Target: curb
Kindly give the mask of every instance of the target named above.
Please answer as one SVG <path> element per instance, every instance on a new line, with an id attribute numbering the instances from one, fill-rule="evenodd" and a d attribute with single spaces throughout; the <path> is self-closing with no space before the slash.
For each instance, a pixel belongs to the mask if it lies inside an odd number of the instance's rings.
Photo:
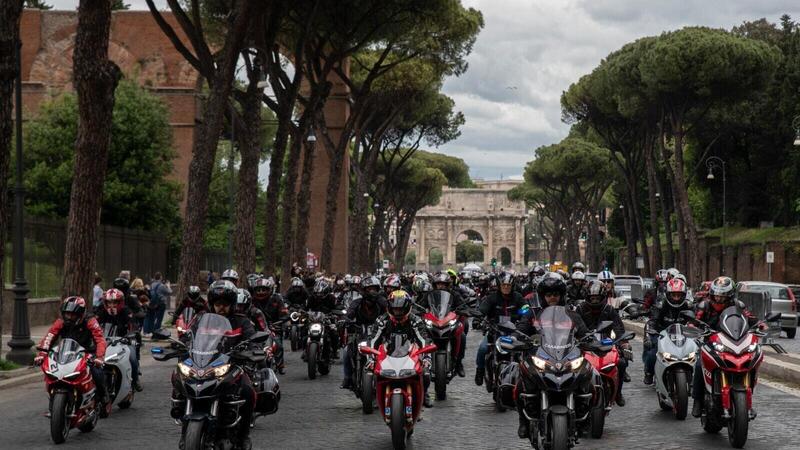
<path id="1" fill-rule="evenodd" d="M 12 374 L 7 378 L 0 380 L 0 390 L 11 388 L 43 380 L 43 373 L 37 368 L 23 368 L 21 369 L 17 369 L 13 372 L 21 371 L 21 373 Z"/>
<path id="2" fill-rule="evenodd" d="M 778 380 L 791 383 L 800 384 L 800 365 L 782 361 L 769 355 L 767 352 L 764 352 L 764 357 L 759 369 L 759 372 L 772 378 Z M 622 320 L 628 329 L 633 328 L 640 333 L 644 334 L 644 323 L 626 320 Z"/>

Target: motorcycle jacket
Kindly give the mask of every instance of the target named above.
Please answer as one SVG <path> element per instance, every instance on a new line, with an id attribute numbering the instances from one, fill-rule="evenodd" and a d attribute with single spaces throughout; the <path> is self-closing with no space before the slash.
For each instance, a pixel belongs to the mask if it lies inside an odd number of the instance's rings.
<path id="1" fill-rule="evenodd" d="M 335 296 L 332 294 L 328 294 L 323 297 L 319 297 L 314 295 L 308 296 L 306 303 L 306 311 L 317 311 L 322 312 L 327 314 L 336 308 L 337 302 Z"/>
<path id="2" fill-rule="evenodd" d="M 177 317 L 181 315 L 183 311 L 187 308 L 191 308 L 195 309 L 195 313 L 198 314 L 208 312 L 207 304 L 204 303 L 203 307 L 199 307 L 188 298 L 181 302 L 175 310 L 173 314 L 174 317 Z"/>
<path id="3" fill-rule="evenodd" d="M 420 347 L 422 347 L 432 343 L 428 330 L 423 321 L 416 315 L 410 314 L 407 320 L 402 323 L 395 323 L 388 314 L 382 314 L 376 321 L 373 333 L 368 340 L 370 346 L 377 349 L 385 340 L 390 339 L 393 334 L 403 334 L 407 336 L 412 340 Z"/>
<path id="4" fill-rule="evenodd" d="M 513 291 L 506 297 L 499 291 L 493 293 L 484 297 L 480 304 L 479 309 L 486 319 L 496 322 L 502 317 L 508 317 L 510 321 L 514 322 L 518 321 L 520 317 L 518 312 L 526 303 L 522 296 L 519 292 Z"/>
<path id="5" fill-rule="evenodd" d="M 101 305 L 94 309 L 94 314 L 97 321 L 101 328 L 106 324 L 110 324 L 116 327 L 115 333 L 114 337 L 122 337 L 126 336 L 128 332 L 133 330 L 130 311 L 125 307 L 121 307 L 116 315 L 110 315 L 102 305 Z"/>
<path id="6" fill-rule="evenodd" d="M 265 301 L 259 301 L 254 298 L 254 306 L 262 312 L 268 322 L 273 322 L 278 320 L 286 315 L 288 311 L 284 303 L 283 298 L 280 294 L 274 293 Z"/>
<path id="7" fill-rule="evenodd" d="M 613 307 L 606 303 L 598 310 L 592 309 L 588 303 L 585 302 L 578 306 L 577 311 L 588 329 L 592 330 L 596 329 L 600 322 L 605 321 L 609 321 L 614 322 L 611 329 L 618 338 L 625 333 L 624 325 L 618 313 Z M 610 330 L 603 332 L 606 336 L 610 335 Z"/>
<path id="8" fill-rule="evenodd" d="M 713 306 L 711 300 L 704 300 L 698 304 L 695 310 L 695 315 L 696 319 L 703 321 L 716 331 L 719 331 L 719 319 L 723 310 L 727 307 L 731 306 L 735 306 L 741 310 L 743 315 L 747 318 L 749 326 L 752 326 L 759 322 L 759 319 L 752 314 L 743 302 L 736 300 L 729 304 L 718 310 Z"/>
<path id="9" fill-rule="evenodd" d="M 65 325 L 64 321 L 60 318 L 55 321 L 46 334 L 38 346 L 43 351 L 48 351 L 57 339 L 73 339 L 89 352 L 101 358 L 105 355 L 106 347 L 106 342 L 103 334 L 103 330 L 95 317 L 88 317 L 79 324 L 71 325 Z"/>
<path id="10" fill-rule="evenodd" d="M 378 294 L 369 299 L 367 296 L 357 297 L 349 304 L 346 315 L 347 319 L 355 321 L 358 325 L 365 325 L 369 326 L 375 323 L 380 316 L 385 313 L 387 305 L 387 300 L 382 294 Z"/>
<path id="11" fill-rule="evenodd" d="M 642 307 L 645 311 L 650 311 L 653 307 L 657 308 L 659 303 L 663 303 L 666 298 L 666 292 L 665 288 L 659 287 L 654 287 L 647 290 L 644 296 Z"/>
<path id="12" fill-rule="evenodd" d="M 256 331 L 266 331 L 268 326 L 268 322 L 266 317 L 262 310 L 256 307 L 251 307 L 247 315 L 254 327 Z"/>
<path id="13" fill-rule="evenodd" d="M 566 295 L 567 299 L 567 303 L 570 305 L 576 305 L 585 300 L 588 296 L 588 292 L 585 286 L 578 286 L 568 281 L 567 286 L 567 291 Z"/>
<path id="14" fill-rule="evenodd" d="M 691 311 L 693 309 L 686 304 L 685 304 L 677 308 L 665 305 L 662 308 L 658 308 L 650 321 L 651 326 L 655 331 L 660 332 L 675 323 L 685 323 L 686 319 L 681 316 L 680 312 L 687 310 Z"/>
<path id="15" fill-rule="evenodd" d="M 300 308 L 304 308 L 309 295 L 306 287 L 294 286 L 289 288 L 286 294 L 286 299 L 289 305 L 293 307 Z"/>

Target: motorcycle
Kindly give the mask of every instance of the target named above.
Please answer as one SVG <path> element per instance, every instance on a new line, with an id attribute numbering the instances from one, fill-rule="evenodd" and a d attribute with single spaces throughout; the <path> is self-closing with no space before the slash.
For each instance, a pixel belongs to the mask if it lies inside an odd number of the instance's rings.
<path id="1" fill-rule="evenodd" d="M 82 432 L 91 432 L 95 427 L 99 417 L 99 406 L 96 396 L 96 388 L 91 373 L 90 366 L 94 358 L 77 341 L 70 339 L 63 339 L 57 346 L 50 350 L 42 362 L 41 368 L 45 376 L 45 385 L 49 398 L 49 409 L 46 415 L 50 420 L 50 430 L 51 438 L 56 445 L 65 442 L 71 429 L 76 427 Z"/>
<path id="2" fill-rule="evenodd" d="M 421 412 L 424 394 L 423 371 L 422 363 L 420 359 L 421 355 L 435 351 L 437 346 L 433 344 L 420 348 L 405 336 L 398 334 L 377 349 L 364 345 L 359 347 L 360 353 L 374 356 L 374 366 L 373 371 L 376 382 L 377 403 L 383 419 L 391 430 L 393 449 L 406 449 L 406 437 L 411 435 Z"/>
<path id="3" fill-rule="evenodd" d="M 353 368 L 352 379 L 352 390 L 356 396 L 362 403 L 362 412 L 365 414 L 371 414 L 374 408 L 375 388 L 375 378 L 373 373 L 366 368 L 367 361 L 366 356 L 359 352 L 359 347 L 367 345 L 364 340 L 368 335 L 367 325 L 350 322 L 347 325 L 347 336 L 348 356 L 351 361 L 351 367 Z"/>
<path id="4" fill-rule="evenodd" d="M 453 309 L 453 297 L 448 291 L 437 290 L 431 292 L 428 296 L 428 310 L 423 314 L 422 318 L 428 329 L 432 339 L 436 345 L 437 349 L 432 361 L 431 373 L 437 400 L 446 400 L 447 384 L 456 376 L 455 369 L 458 355 L 460 355 L 464 330 L 464 325 L 459 316 Z"/>
<path id="5" fill-rule="evenodd" d="M 549 450 L 566 450 L 576 444 L 578 426 L 587 420 L 593 404 L 593 369 L 583 356 L 581 349 L 589 350 L 593 348 L 594 335 L 589 335 L 580 341 L 575 339 L 572 332 L 573 324 L 564 306 L 552 306 L 542 310 L 537 327 L 538 334 L 520 341 L 512 350 L 526 352 L 520 364 L 520 381 L 517 394 L 522 400 L 524 416 L 531 422 L 529 439 L 533 448 Z"/>
<path id="6" fill-rule="evenodd" d="M 291 343 L 291 350 L 296 351 L 299 349 L 304 349 L 306 340 L 308 319 L 305 311 L 301 309 L 290 312 L 290 319 L 291 323 L 290 327 L 289 336 Z"/>
<path id="7" fill-rule="evenodd" d="M 318 371 L 322 375 L 326 375 L 330 372 L 330 368 L 334 355 L 332 339 L 339 339 L 338 335 L 331 333 L 330 326 L 330 321 L 325 313 L 317 311 L 311 311 L 307 313 L 308 323 L 308 336 L 306 342 L 304 355 L 307 365 L 308 378 L 314 380 Z"/>
<path id="8" fill-rule="evenodd" d="M 758 341 L 767 334 L 757 330 L 757 326 L 748 329 L 748 320 L 735 305 L 724 309 L 719 318 L 719 327 L 721 331 L 714 331 L 706 324 L 692 317 L 695 323 L 705 327 L 704 334 L 707 338 L 701 348 L 701 360 L 705 390 L 705 407 L 700 421 L 706 432 L 714 434 L 727 427 L 729 442 L 733 448 L 742 448 L 747 440 L 749 422 L 757 417 L 752 407 L 752 394 L 757 382 L 757 373 L 764 356 Z M 780 313 L 772 313 L 767 316 L 766 321 L 774 321 Z"/>
<path id="9" fill-rule="evenodd" d="M 193 323 L 197 316 L 194 308 L 190 306 L 186 306 L 183 310 L 179 316 L 175 317 L 175 324 L 179 340 L 190 330 Z"/>
<path id="10" fill-rule="evenodd" d="M 130 358 L 135 342 L 135 332 L 123 337 L 116 337 L 116 327 L 110 324 L 104 324 L 104 335 L 107 343 L 107 347 L 103 369 L 110 402 L 106 406 L 108 414 L 115 403 L 121 409 L 126 409 L 130 407 L 133 401 L 135 391 L 132 382 L 132 366 L 130 362 Z"/>
<path id="11" fill-rule="evenodd" d="M 614 324 L 609 321 L 602 321 L 594 332 L 594 338 L 599 344 L 589 351 L 585 351 L 583 356 L 591 365 L 594 370 L 592 381 L 595 392 L 592 402 L 590 419 L 587 424 L 592 438 L 598 439 L 602 437 L 604 430 L 605 419 L 614 404 L 619 393 L 619 373 L 618 364 L 621 356 L 617 347 L 618 343 L 628 341 L 635 337 L 635 333 L 629 332 L 619 337 L 604 337 L 603 333 Z"/>
<path id="12" fill-rule="evenodd" d="M 503 402 L 503 390 L 516 385 L 516 377 L 518 369 L 516 357 L 518 352 L 509 351 L 498 345 L 498 342 L 502 343 L 501 338 L 516 334 L 516 326 L 511 322 L 506 320 L 496 324 L 486 321 L 482 329 L 487 330 L 489 347 L 486 356 L 484 379 L 487 392 L 492 394 L 495 405 L 495 409 L 499 412 L 503 412 L 507 409 L 516 407 L 514 403 Z"/>
<path id="13" fill-rule="evenodd" d="M 178 388 L 186 399 L 185 414 L 179 419 L 182 427 L 181 448 L 187 450 L 197 450 L 211 448 L 224 448 L 226 440 L 230 441 L 236 432 L 236 427 L 241 420 L 240 407 L 244 404 L 245 400 L 229 394 L 233 386 L 242 375 L 245 365 L 256 365 L 264 359 L 264 352 L 260 350 L 247 350 L 249 343 L 263 343 L 268 337 L 268 333 L 256 333 L 249 341 L 244 341 L 232 349 L 225 349 L 225 338 L 233 335 L 228 318 L 212 313 L 207 313 L 202 315 L 196 327 L 196 333 L 191 333 L 188 346 L 175 339 L 171 342 L 180 348 L 169 352 L 160 346 L 151 349 L 153 357 L 158 361 L 180 358 L 178 365 Z"/>
<path id="14" fill-rule="evenodd" d="M 687 413 L 689 395 L 695 362 L 698 355 L 699 349 L 695 340 L 699 335 L 695 330 L 678 323 L 674 323 L 658 334 L 658 339 L 654 379 L 655 389 L 659 405 L 664 410 L 672 410 L 674 417 L 678 420 L 685 420 Z M 655 330 L 649 329 L 649 322 L 645 332 L 649 334 L 655 334 Z"/>

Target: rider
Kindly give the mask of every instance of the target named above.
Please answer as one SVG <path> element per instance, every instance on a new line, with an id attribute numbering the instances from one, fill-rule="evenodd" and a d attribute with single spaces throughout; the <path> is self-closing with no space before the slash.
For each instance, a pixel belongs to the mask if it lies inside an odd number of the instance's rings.
<path id="1" fill-rule="evenodd" d="M 452 281 L 451 274 L 444 272 L 440 272 L 433 276 L 433 285 L 434 291 L 439 290 L 449 292 L 452 298 L 452 309 L 455 310 L 462 308 L 465 303 L 458 291 L 452 289 Z M 465 377 L 465 373 L 463 365 L 463 359 L 465 354 L 466 344 L 466 321 L 464 321 L 465 325 L 465 331 L 462 335 L 461 340 L 461 350 L 459 355 L 456 355 L 456 360 L 454 370 L 459 377 Z M 417 300 L 419 305 L 427 309 L 429 305 L 428 304 L 429 295 Z"/>
<path id="2" fill-rule="evenodd" d="M 653 380 L 657 349 L 658 345 L 659 333 L 674 323 L 679 322 L 685 322 L 680 313 L 686 310 L 691 310 L 687 300 L 687 288 L 685 283 L 678 278 L 674 278 L 666 285 L 666 300 L 662 302 L 662 306 L 654 312 L 655 314 L 649 323 L 652 330 L 657 334 L 645 335 L 644 340 L 643 360 L 645 368 L 644 384 L 649 385 L 653 384 Z"/>
<path id="3" fill-rule="evenodd" d="M 288 313 L 288 311 L 281 295 L 275 292 L 275 283 L 271 277 L 257 279 L 252 289 L 254 302 L 254 306 L 262 312 L 269 326 L 270 325 L 286 317 Z M 275 357 L 278 373 L 283 374 L 285 369 L 283 345 L 283 333 L 278 330 L 272 330 L 276 333 L 274 337 L 278 347 Z"/>
<path id="4" fill-rule="evenodd" d="M 175 310 L 173 314 L 174 317 L 179 317 L 186 307 L 190 307 L 194 309 L 196 314 L 208 311 L 208 306 L 205 299 L 202 297 L 200 288 L 197 286 L 190 286 L 185 298 L 178 306 Z"/>
<path id="5" fill-rule="evenodd" d="M 559 306 L 566 307 L 566 285 L 560 275 L 553 273 L 548 273 L 537 283 L 537 293 L 542 305 L 542 310 L 552 306 Z M 518 436 L 523 439 L 528 439 L 530 431 L 530 422 L 524 413 L 522 396 L 517 397 L 517 408 L 519 420 Z M 566 312 L 571 320 L 574 332 L 574 336 L 578 339 L 584 338 L 590 332 L 580 315 L 576 312 L 567 309 Z M 537 320 L 536 314 L 529 319 L 518 323 L 518 330 L 529 335 L 536 333 L 535 325 Z M 524 392 L 523 382 L 520 378 L 517 385 L 517 392 Z"/>
<path id="6" fill-rule="evenodd" d="M 655 286 L 647 290 L 647 291 L 644 295 L 644 300 L 642 306 L 644 311 L 649 312 L 653 306 L 664 300 L 666 298 L 668 278 L 668 273 L 666 269 L 659 269 L 656 273 L 654 278 L 655 280 Z"/>
<path id="7" fill-rule="evenodd" d="M 363 295 L 354 295 L 352 300 L 348 307 L 346 315 L 346 319 L 354 324 L 368 328 L 373 326 L 378 318 L 386 311 L 387 305 L 387 300 L 385 296 L 376 289 L 367 289 Z M 348 354 L 349 348 L 345 347 L 343 358 L 343 371 L 344 377 L 341 388 L 348 389 L 352 388 L 352 375 L 353 369 L 351 355 Z M 362 336 L 355 335 L 351 338 L 361 338 Z"/>
<path id="8" fill-rule="evenodd" d="M 391 274 L 385 279 L 383 284 L 384 292 L 387 297 L 390 296 L 393 291 L 398 290 L 402 288 L 402 282 L 400 276 L 396 274 Z"/>
<path id="9" fill-rule="evenodd" d="M 238 287 L 239 275 L 237 271 L 233 269 L 228 269 L 223 272 L 221 276 L 221 280 L 225 280 L 229 281 Z"/>
<path id="10" fill-rule="evenodd" d="M 702 321 L 715 331 L 719 331 L 719 320 L 723 311 L 730 306 L 736 306 L 748 320 L 748 327 L 760 322 L 741 301 L 735 299 L 734 281 L 728 276 L 720 276 L 713 281 L 710 288 L 709 299 L 704 300 L 697 305 L 695 312 L 695 318 Z M 702 375 L 701 358 L 697 358 L 693 374 L 692 397 L 694 401 L 692 411 L 693 417 L 701 417 L 704 406 L 704 383 Z M 765 329 L 767 324 L 762 323 L 760 328 Z"/>
<path id="11" fill-rule="evenodd" d="M 432 343 L 427 327 L 417 315 L 411 313 L 413 302 L 409 294 L 401 289 L 392 293 L 391 297 L 387 301 L 386 313 L 376 320 L 373 333 L 368 341 L 371 347 L 377 349 L 385 341 L 391 339 L 392 335 L 403 334 L 421 348 Z M 432 403 L 427 393 L 430 382 L 430 375 L 429 370 L 431 365 L 429 353 L 422 356 L 424 388 L 424 402 L 426 407 L 431 407 Z"/>
<path id="12" fill-rule="evenodd" d="M 495 323 L 502 321 L 509 321 L 513 323 L 517 322 L 520 318 L 519 311 L 526 303 L 521 294 L 513 290 L 514 282 L 513 277 L 510 273 L 506 272 L 499 276 L 500 290 L 484 297 L 479 307 L 480 312 L 482 313 L 486 320 Z M 483 382 L 485 372 L 486 356 L 488 349 L 488 335 L 485 335 L 482 340 L 477 351 L 476 364 L 475 383 L 480 386 Z"/>
<path id="13" fill-rule="evenodd" d="M 574 307 L 586 299 L 587 294 L 586 283 L 586 277 L 584 271 L 576 270 L 571 273 L 571 278 L 567 283 L 567 304 Z"/>
<path id="14" fill-rule="evenodd" d="M 258 308 L 252 308 L 253 302 L 252 297 L 249 291 L 242 288 L 238 288 L 237 297 L 237 301 L 235 307 L 235 312 L 248 318 L 252 323 L 256 331 L 265 332 L 268 324 L 264 313 Z"/>
<path id="15" fill-rule="evenodd" d="M 302 279 L 298 277 L 291 278 L 290 286 L 286 293 L 286 300 L 289 305 L 294 308 L 305 308 L 305 306 L 309 296 L 308 291 Z"/>
<path id="16" fill-rule="evenodd" d="M 593 279 L 588 286 L 588 291 L 587 300 L 580 305 L 577 311 L 581 316 L 587 327 L 595 330 L 601 321 L 613 321 L 612 330 L 618 338 L 625 333 L 624 325 L 618 313 L 612 306 L 608 304 L 608 298 L 606 292 L 606 285 Z M 624 357 L 619 358 L 618 366 L 619 372 L 619 387 L 616 402 L 620 407 L 625 406 L 625 400 L 622 391 L 623 383 L 630 380 L 626 375 L 627 362 L 631 357 L 631 347 L 629 342 L 622 342 L 618 344 Z M 610 334 L 607 331 L 603 334 Z"/>
<path id="17" fill-rule="evenodd" d="M 125 337 L 130 332 L 134 330 L 131 320 L 131 314 L 124 304 L 124 297 L 122 292 L 113 288 L 106 291 L 101 298 L 101 303 L 98 307 L 94 308 L 94 314 L 100 326 L 109 324 L 116 328 L 114 337 Z M 142 387 L 139 381 L 139 362 L 135 351 L 130 351 L 130 357 L 132 385 L 136 391 L 141 392 Z"/>
<path id="18" fill-rule="evenodd" d="M 94 354 L 94 359 L 90 369 L 99 397 L 101 416 L 106 417 L 107 411 L 105 405 L 109 402 L 109 398 L 105 382 L 105 376 L 102 369 L 106 348 L 106 342 L 101 328 L 96 318 L 92 317 L 86 317 L 86 301 L 80 296 L 69 296 L 63 302 L 60 309 L 60 317 L 54 322 L 38 346 L 39 352 L 33 362 L 39 366 L 56 340 L 61 339 L 73 339 L 89 353 Z"/>
<path id="19" fill-rule="evenodd" d="M 586 266 L 582 263 L 583 262 L 577 261 L 571 266 L 570 273 L 571 274 L 573 274 L 578 271 L 585 273 L 586 273 Z"/>

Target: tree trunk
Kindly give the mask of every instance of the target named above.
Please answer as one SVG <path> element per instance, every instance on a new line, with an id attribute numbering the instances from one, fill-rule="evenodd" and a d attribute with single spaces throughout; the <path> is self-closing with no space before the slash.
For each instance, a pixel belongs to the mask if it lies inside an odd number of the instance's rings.
<path id="1" fill-rule="evenodd" d="M 623 203 L 624 207 L 621 211 L 623 215 L 625 232 L 626 234 L 626 243 L 628 256 L 627 267 L 628 274 L 634 274 L 636 270 L 635 262 L 636 252 L 636 246 L 637 238 L 635 234 L 634 228 L 630 215 L 631 207 L 626 203 L 629 203 L 630 195 L 628 195 L 627 200 Z"/>
<path id="2" fill-rule="evenodd" d="M 655 195 L 658 190 L 655 179 L 656 175 L 654 165 L 654 160 L 652 152 L 652 148 L 648 148 L 645 155 L 645 159 L 648 181 L 648 195 L 650 214 L 650 227 L 653 240 L 654 265 L 659 269 L 663 267 L 662 254 L 657 210 L 658 206 Z M 648 275 L 652 275 L 652 272 L 648 272 Z"/>
<path id="3" fill-rule="evenodd" d="M 671 220 L 671 213 L 672 209 L 669 205 L 669 203 L 666 198 L 667 194 L 659 178 L 657 176 L 656 180 L 658 183 L 658 188 L 661 193 L 660 198 L 660 208 L 661 206 L 663 224 L 665 232 L 666 248 L 666 253 L 663 267 L 674 267 L 675 261 L 673 235 Z"/>
<path id="4" fill-rule="evenodd" d="M 111 134 L 115 90 L 121 75 L 120 69 L 108 59 L 108 49 L 111 15 L 111 2 L 81 0 L 78 11 L 78 21 L 73 60 L 73 80 L 78 99 L 79 123 L 77 134 L 74 166 L 67 228 L 62 295 L 79 295 L 91 299 L 91 294 L 96 253 L 97 237 Z"/>
<path id="5" fill-rule="evenodd" d="M 338 197 L 343 171 L 346 148 L 342 149 L 341 145 L 337 145 L 333 153 L 330 163 L 329 177 L 326 192 L 326 208 L 324 229 L 325 233 L 323 237 L 322 248 L 320 263 L 322 270 L 329 272 L 332 270 L 333 248 L 333 243 L 336 238 L 336 222 L 339 204 Z"/>
<path id="6" fill-rule="evenodd" d="M 643 215 L 639 203 L 639 192 L 638 183 L 634 181 L 630 195 L 631 196 L 630 201 L 632 205 L 631 214 L 632 224 L 634 228 L 641 247 L 641 255 L 643 259 L 644 265 L 643 271 L 647 274 L 652 274 L 650 267 L 649 256 L 649 251 L 647 245 L 646 234 L 645 229 L 642 224 L 642 219 Z"/>
<path id="7" fill-rule="evenodd" d="M 287 168 L 285 189 L 283 190 L 282 203 L 281 201 L 283 218 L 282 231 L 283 240 L 281 274 L 289 274 L 293 263 L 296 262 L 302 266 L 305 266 L 305 259 L 298 261 L 293 260 L 295 257 L 294 240 L 297 198 L 296 194 L 300 154 L 302 150 L 302 145 L 299 136 L 293 134 L 290 145 L 290 150 Z"/>
<path id="8" fill-rule="evenodd" d="M 310 218 L 311 198 L 311 179 L 313 175 L 316 152 L 316 143 L 305 141 L 303 146 L 304 148 L 302 172 L 300 187 L 297 198 L 297 226 L 295 244 L 295 259 L 299 262 L 305 261 L 307 250 L 307 244 Z M 301 131 L 302 135 L 307 135 L 310 127 L 306 126 Z"/>
<path id="9" fill-rule="evenodd" d="M 201 122 L 195 129 L 195 141 L 193 147 L 193 156 L 190 164 L 187 197 L 182 240 L 178 297 L 183 299 L 189 286 L 196 283 L 201 264 L 205 223 L 207 218 L 209 189 L 219 138 L 223 125 L 224 113 L 231 92 L 235 67 L 253 9 L 259 2 L 236 2 L 225 38 L 213 79 L 209 79 L 210 90 Z"/>
<path id="10" fill-rule="evenodd" d="M 365 174 L 358 170 L 353 170 L 352 201 L 350 220 L 350 236 L 349 240 L 350 252 L 350 266 L 357 272 L 365 272 L 369 269 L 365 268 L 369 244 L 365 245 L 369 229 L 368 218 L 368 188 Z"/>
<path id="11" fill-rule="evenodd" d="M 241 159 L 236 200 L 236 222 L 234 236 L 234 263 L 239 272 L 245 274 L 254 273 L 256 266 L 256 245 L 255 238 L 256 214 L 258 199 L 258 172 L 261 148 L 261 94 L 257 86 L 258 74 L 254 73 L 249 83 L 248 89 L 243 104 L 243 126 L 237 130 Z"/>
<path id="12" fill-rule="evenodd" d="M 407 253 L 411 231 L 416 213 L 410 217 L 405 218 L 402 222 L 402 225 L 397 227 L 397 245 L 395 249 L 395 271 L 399 273 L 404 271 L 405 258 Z"/>
<path id="13" fill-rule="evenodd" d="M 5 286 L 4 272 L 5 252 L 10 215 L 8 182 L 10 178 L 10 156 L 12 141 L 12 124 L 15 124 L 12 114 L 12 104 L 15 82 L 18 74 L 17 67 L 17 46 L 19 42 L 19 28 L 21 13 L 23 6 L 23 0 L 11 0 L 0 3 L 0 288 Z M 0 289 L 0 311 L 3 310 L 4 299 L 3 294 L 6 289 Z M 0 322 L 0 348 L 2 345 L 3 326 Z"/>
<path id="14" fill-rule="evenodd" d="M 373 208 L 373 213 L 374 217 L 369 239 L 369 248 L 367 254 L 367 259 L 364 263 L 364 272 L 373 272 L 375 269 L 375 265 L 378 260 L 378 253 L 380 248 L 381 230 L 383 226 L 384 218 L 381 208 Z M 375 201 L 382 205 L 384 204 L 382 198 L 376 198 Z"/>
<path id="15" fill-rule="evenodd" d="M 679 251 L 678 258 L 673 258 L 672 266 L 684 271 L 688 269 L 687 257 L 688 251 L 685 236 L 686 236 L 683 216 L 680 212 L 679 204 L 675 171 L 669 155 L 665 147 L 662 144 L 662 157 L 664 161 L 672 196 L 672 211 L 676 212 L 677 235 L 679 247 Z"/>
<path id="16" fill-rule="evenodd" d="M 678 203 L 680 212 L 684 219 L 684 223 L 687 239 L 687 245 L 688 250 L 687 259 L 689 264 L 685 272 L 690 285 L 694 285 L 701 281 L 701 269 L 702 265 L 700 251 L 699 253 L 697 231 L 691 209 L 690 208 L 683 164 L 683 126 L 681 117 L 676 117 L 673 129 L 675 133 L 674 137 L 675 141 L 674 166 L 675 174 L 676 189 L 678 193 Z"/>
<path id="17" fill-rule="evenodd" d="M 263 258 L 264 270 L 265 274 L 274 274 L 277 267 L 281 266 L 281 259 L 276 250 L 276 245 L 278 225 L 278 200 L 280 193 L 289 129 L 288 119 L 277 114 L 279 122 L 270 159 L 270 169 L 266 194 L 264 251 Z M 287 236 L 284 231 L 283 236 Z"/>

